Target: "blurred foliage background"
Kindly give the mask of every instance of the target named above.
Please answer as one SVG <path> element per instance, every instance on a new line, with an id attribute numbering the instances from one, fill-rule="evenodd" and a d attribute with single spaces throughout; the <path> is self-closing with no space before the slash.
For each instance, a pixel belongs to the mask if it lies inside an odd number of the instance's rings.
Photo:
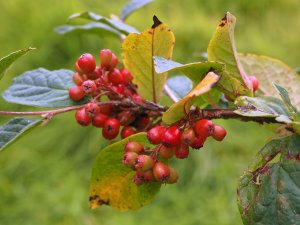
<path id="1" fill-rule="evenodd" d="M 228 129 L 228 136 L 221 144 L 210 140 L 202 150 L 192 153 L 188 160 L 175 160 L 171 163 L 178 169 L 181 177 L 178 185 L 167 185 L 162 187 L 161 191 L 151 204 L 135 212 L 120 212 L 105 206 L 92 212 L 88 206 L 89 180 L 93 161 L 99 151 L 106 143 L 100 136 L 100 131 L 90 127 L 84 128 L 77 125 L 72 112 L 54 118 L 49 124 L 38 128 L 0 154 L 0 224 L 46 224 L 63 224 L 67 225 L 84 224 L 114 225 L 119 224 L 132 224 L 146 225 L 151 224 L 172 225 L 242 225 L 236 204 L 236 185 L 240 175 L 254 155 L 274 134 L 263 127 L 253 123 L 242 123 L 238 121 L 215 121 Z M 294 68 L 300 65 L 300 2 L 296 0 L 256 0 L 251 2 L 240 0 L 213 0 L 209 1 L 193 0 L 183 1 L 177 0 L 169 1 L 158 0 L 134 13 L 127 22 L 140 30 L 144 30 L 152 25 L 152 15 L 156 15 L 171 27 L 176 37 L 176 42 L 173 59 L 182 62 L 192 62 L 200 59 L 200 53 L 205 52 L 210 38 L 220 20 L 228 10 L 237 17 L 236 38 L 237 47 L 240 52 L 252 52 L 271 56 L 282 60 Z M 13 1 L 0 1 L 0 44 L 0 58 L 13 51 L 31 46 L 39 48 L 16 63 L 0 83 L 1 92 L 9 86 L 13 77 L 25 71 L 41 67 L 52 69 L 66 68 L 71 70 L 77 57 L 84 52 L 98 53 L 101 48 L 110 48 L 120 56 L 120 40 L 112 36 L 101 36 L 94 34 L 71 34 L 62 36 L 55 33 L 54 28 L 65 23 L 68 16 L 73 13 L 89 10 L 105 16 L 119 13 L 127 1 L 123 0 L 110 1 L 106 0 L 53 0 L 49 1 L 39 0 L 31 1 L 15 0 Z M 0 100 L 0 110 L 31 110 L 31 108 L 12 105 Z M 0 116 L 1 123 L 7 121 L 9 117 Z"/>

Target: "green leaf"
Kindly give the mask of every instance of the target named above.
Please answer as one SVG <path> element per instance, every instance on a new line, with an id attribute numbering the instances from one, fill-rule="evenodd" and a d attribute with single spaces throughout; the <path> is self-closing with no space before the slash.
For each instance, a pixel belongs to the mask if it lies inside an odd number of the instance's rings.
<path id="1" fill-rule="evenodd" d="M 63 35 L 67 33 L 78 32 L 86 32 L 100 34 L 100 35 L 113 34 L 119 36 L 122 34 L 117 30 L 105 24 L 94 22 L 95 23 L 90 23 L 83 25 L 66 25 L 55 28 L 55 32 L 56 32 Z"/>
<path id="2" fill-rule="evenodd" d="M 3 93 L 3 97 L 6 101 L 19 104 L 43 107 L 47 107 L 51 108 L 56 107 L 66 107 L 85 103 L 87 99 L 77 102 L 70 99 L 68 92 L 69 88 L 75 85 L 72 79 L 73 71 L 63 69 L 59 70 L 49 71 L 43 68 L 39 68 L 31 71 L 28 71 L 19 76 L 20 77 L 15 78 L 13 84 Z"/>
<path id="3" fill-rule="evenodd" d="M 86 19 L 91 20 L 95 22 L 99 22 L 103 24 L 105 24 L 121 33 L 126 34 L 126 35 L 130 33 L 138 33 L 140 32 L 133 27 L 126 24 L 122 21 L 120 19 L 114 18 L 112 19 L 106 18 L 100 15 L 98 15 L 92 12 L 84 12 L 82 13 L 76 13 L 72 15 L 69 17 L 69 21 L 76 19 Z"/>
<path id="4" fill-rule="evenodd" d="M 208 61 L 217 61 L 225 63 L 227 72 L 236 79 L 243 85 L 247 87 L 250 90 L 252 90 L 252 84 L 248 78 L 239 59 L 235 45 L 234 36 L 234 30 L 236 19 L 233 15 L 228 12 L 221 21 L 211 39 L 207 50 L 208 56 Z"/>
<path id="5" fill-rule="evenodd" d="M 300 137 L 297 135 L 293 135 L 288 137 L 272 140 L 271 142 L 264 146 L 257 156 L 259 159 L 255 167 L 244 173 L 239 182 L 237 194 L 239 208 L 243 222 L 246 225 L 254 224 L 275 225 L 291 225 L 298 224 L 300 220 L 300 164 L 297 158 L 299 154 Z M 279 153 L 281 153 L 280 161 L 275 163 L 269 161 Z"/>
<path id="6" fill-rule="evenodd" d="M 292 117 L 282 100 L 271 96 L 253 97 L 242 96 L 238 98 L 237 98 L 235 102 L 235 104 L 238 109 L 234 112 L 240 115 L 251 117 L 280 117 L 281 119 L 286 118 L 291 123 L 292 121 L 288 118 Z"/>
<path id="7" fill-rule="evenodd" d="M 2 126 L 0 126 L 0 151 L 4 150 L 7 146 L 15 141 L 30 130 L 40 124 L 43 121 L 40 119 L 35 119 L 17 118 L 13 118 Z"/>
<path id="8" fill-rule="evenodd" d="M 220 78 L 219 76 L 212 72 L 209 72 L 199 84 L 187 95 L 175 104 L 171 105 L 169 109 L 164 113 L 162 118 L 163 122 L 168 123 L 166 124 L 171 124 L 183 118 L 190 110 L 190 108 L 197 99 L 199 95 L 200 96 L 205 93 L 206 93 L 211 90 L 213 86 L 217 83 Z"/>
<path id="9" fill-rule="evenodd" d="M 296 114 L 297 112 L 296 108 L 292 105 L 289 95 L 286 89 L 281 86 L 278 84 L 275 83 L 273 84 L 276 89 L 280 95 L 281 97 L 281 98 L 290 112 L 292 114 Z"/>
<path id="10" fill-rule="evenodd" d="M 134 78 L 134 83 L 138 85 L 138 91 L 141 96 L 147 100 L 151 100 L 155 102 L 159 102 L 161 98 L 164 85 L 167 77 L 167 72 L 159 75 L 155 72 L 153 60 L 153 56 L 160 56 L 166 58 L 171 58 L 175 41 L 174 33 L 164 24 L 160 21 L 154 15 L 154 24 L 151 29 L 146 30 L 140 34 L 129 34 L 124 41 L 122 45 L 124 65 L 130 71 Z"/>
<path id="11" fill-rule="evenodd" d="M 173 101 L 177 102 L 184 97 L 190 92 L 193 87 L 193 84 L 191 80 L 185 76 L 181 75 L 177 75 L 179 76 L 170 77 L 172 78 L 167 79 L 165 87 L 165 89 L 171 97 Z"/>
<path id="12" fill-rule="evenodd" d="M 131 0 L 123 9 L 120 15 L 121 20 L 125 21 L 128 16 L 137 10 L 150 3 L 154 1 L 152 0 Z"/>
<path id="13" fill-rule="evenodd" d="M 245 70 L 249 75 L 253 75 L 257 77 L 260 83 L 259 88 L 264 94 L 272 96 L 278 96 L 277 91 L 273 88 L 273 83 L 283 84 L 289 94 L 292 103 L 296 108 L 300 108 L 300 98 L 299 91 L 298 87 L 300 86 L 300 76 L 292 69 L 282 62 L 276 59 L 271 58 L 266 56 L 251 54 L 240 54 L 239 57 L 242 64 Z"/>
<path id="14" fill-rule="evenodd" d="M 35 48 L 34 48 L 28 47 L 30 48 L 20 50 L 13 52 L 6 56 L 5 56 L 0 59 L 0 80 L 2 79 L 5 74 L 5 73 L 10 66 L 19 58 L 24 55 L 28 52 L 32 50 L 35 50 Z"/>
<path id="15" fill-rule="evenodd" d="M 90 185 L 90 207 L 93 209 L 98 207 L 104 204 L 122 210 L 135 210 L 140 208 L 150 202 L 160 189 L 161 183 L 155 182 L 145 183 L 139 186 L 133 183 L 133 178 L 136 172 L 122 164 L 122 160 L 124 152 L 124 147 L 127 142 L 132 141 L 137 141 L 146 146 L 150 146 L 146 136 L 146 133 L 142 132 L 131 136 L 127 138 L 108 146 L 99 152 L 93 167 Z"/>

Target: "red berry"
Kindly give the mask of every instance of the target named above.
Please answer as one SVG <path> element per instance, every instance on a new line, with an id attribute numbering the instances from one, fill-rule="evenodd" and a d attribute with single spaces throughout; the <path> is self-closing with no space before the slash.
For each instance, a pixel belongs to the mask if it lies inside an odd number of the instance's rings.
<path id="1" fill-rule="evenodd" d="M 165 164 L 161 162 L 157 162 L 154 164 L 153 171 L 152 169 L 154 177 L 156 181 L 161 182 L 165 182 L 169 179 L 170 175 L 170 171 L 169 167 Z"/>
<path id="2" fill-rule="evenodd" d="M 104 67 L 109 68 L 110 66 L 110 65 L 112 58 L 112 51 L 108 49 L 104 49 L 100 51 L 100 56 L 101 66 Z"/>
<path id="3" fill-rule="evenodd" d="M 147 125 L 149 125 L 151 121 L 149 117 L 147 116 L 142 116 L 138 118 L 137 123 L 136 125 L 138 129 L 143 129 L 147 127 L 149 126 Z"/>
<path id="4" fill-rule="evenodd" d="M 83 81 L 84 81 L 82 76 L 78 73 L 74 73 L 72 78 L 73 78 L 74 83 L 79 86 L 82 85 Z"/>
<path id="5" fill-rule="evenodd" d="M 135 164 L 136 160 L 138 156 L 139 155 L 135 152 L 125 152 L 124 157 L 123 155 L 122 163 L 125 165 L 133 168 Z"/>
<path id="6" fill-rule="evenodd" d="M 121 95 L 125 95 L 125 93 L 126 89 L 124 85 L 120 84 L 116 86 L 114 86 L 112 87 L 114 91 Z"/>
<path id="7" fill-rule="evenodd" d="M 188 145 L 191 145 L 194 141 L 196 139 L 196 135 L 193 129 L 191 128 L 186 129 L 188 130 L 183 131 L 181 138 L 184 143 Z"/>
<path id="8" fill-rule="evenodd" d="M 110 115 L 112 111 L 112 105 L 110 104 L 102 104 L 104 105 L 99 105 L 99 112 L 106 115 Z"/>
<path id="9" fill-rule="evenodd" d="M 197 136 L 201 136 L 206 138 L 207 137 L 211 136 L 214 130 L 214 125 L 212 121 L 205 119 L 201 119 L 196 122 L 194 126 L 194 130 Z"/>
<path id="10" fill-rule="evenodd" d="M 87 80 L 83 82 L 82 85 L 84 93 L 88 95 L 92 95 L 97 91 L 97 87 L 95 82 L 91 80 Z"/>
<path id="11" fill-rule="evenodd" d="M 123 82 L 123 77 L 119 70 L 115 68 L 109 72 L 107 76 L 108 76 L 109 81 L 114 85 L 122 84 Z"/>
<path id="12" fill-rule="evenodd" d="M 96 113 L 92 119 L 92 122 L 93 126 L 98 127 L 103 127 L 105 122 L 108 118 L 108 116 L 104 114 L 100 113 L 97 113 L 97 115 Z"/>
<path id="13" fill-rule="evenodd" d="M 249 80 L 251 81 L 253 89 L 253 93 L 254 92 L 259 88 L 259 82 L 257 78 L 255 77 L 257 76 L 249 76 Z"/>
<path id="14" fill-rule="evenodd" d="M 119 132 L 120 124 L 118 120 L 114 118 L 108 118 L 105 122 L 103 127 L 102 132 L 103 137 L 109 140 L 113 139 L 117 136 Z"/>
<path id="15" fill-rule="evenodd" d="M 176 149 L 175 147 L 167 147 L 163 145 L 161 145 L 159 149 L 159 153 L 161 157 L 165 159 L 169 159 L 169 158 L 173 157 Z"/>
<path id="16" fill-rule="evenodd" d="M 170 176 L 167 180 L 166 182 L 169 184 L 172 184 L 177 183 L 179 176 L 179 175 L 175 169 L 171 168 L 169 168 L 170 172 Z"/>
<path id="17" fill-rule="evenodd" d="M 123 111 L 118 114 L 117 118 L 119 119 L 120 123 L 122 126 L 126 126 L 132 123 L 133 121 L 134 123 L 135 117 L 135 116 L 133 112 L 128 110 L 124 111 Z"/>
<path id="18" fill-rule="evenodd" d="M 162 137 L 165 131 L 166 131 L 166 127 L 161 125 L 157 125 L 159 126 L 156 126 L 150 129 L 147 133 L 147 137 L 150 143 L 156 145 L 156 144 L 160 144 L 162 139 Z"/>
<path id="19" fill-rule="evenodd" d="M 89 53 L 86 53 L 82 55 L 78 58 L 77 63 L 79 67 L 83 73 L 90 73 L 94 71 L 96 67 L 96 65 L 93 55 Z"/>
<path id="20" fill-rule="evenodd" d="M 80 125 L 84 126 L 88 126 L 90 124 L 91 120 L 87 113 L 86 112 L 85 108 L 81 108 L 83 109 L 78 110 L 75 115 L 76 120 Z"/>
<path id="21" fill-rule="evenodd" d="M 137 94 L 133 94 L 132 97 L 132 99 L 136 102 L 141 104 L 144 103 L 144 99 L 139 95 Z"/>
<path id="22" fill-rule="evenodd" d="M 110 71 L 114 69 L 117 65 L 118 64 L 118 60 L 117 56 L 113 53 L 112 52 L 112 56 L 109 68 L 110 70 Z"/>
<path id="23" fill-rule="evenodd" d="M 125 84 L 125 85 L 129 83 L 133 80 L 133 78 L 131 74 L 127 69 L 123 68 L 119 70 L 121 71 L 120 72 L 122 75 L 123 84 Z"/>
<path id="24" fill-rule="evenodd" d="M 125 126 L 125 128 L 124 126 L 121 132 L 121 138 L 124 139 L 136 133 L 135 129 L 133 127 L 129 126 Z"/>
<path id="25" fill-rule="evenodd" d="M 225 137 L 227 133 L 225 129 L 223 127 L 216 125 L 215 126 L 214 131 L 212 135 L 213 138 L 218 141 L 222 141 Z"/>
<path id="26" fill-rule="evenodd" d="M 144 146 L 138 142 L 132 141 L 130 142 L 128 142 L 125 146 L 125 152 L 134 152 L 138 153 L 138 154 L 143 152 L 144 148 Z"/>
<path id="27" fill-rule="evenodd" d="M 76 62 L 74 66 L 76 72 L 80 73 L 78 74 L 83 74 L 84 73 L 80 68 L 78 64 L 78 62 Z"/>
<path id="28" fill-rule="evenodd" d="M 137 179 L 139 179 L 143 182 L 150 182 L 154 180 L 153 173 L 151 170 L 149 170 L 145 172 L 141 171 L 137 171 L 136 176 Z"/>
<path id="29" fill-rule="evenodd" d="M 97 103 L 93 102 L 89 102 L 86 106 L 85 108 L 87 113 L 88 113 L 89 117 L 92 117 L 90 118 L 94 117 L 98 112 L 99 114 L 99 105 L 98 107 Z"/>
<path id="30" fill-rule="evenodd" d="M 168 147 L 174 146 L 178 145 L 180 141 L 181 133 L 178 127 L 176 126 L 172 126 L 168 128 L 167 129 L 163 134 L 161 140 L 164 145 Z"/>
<path id="31" fill-rule="evenodd" d="M 205 140 L 206 142 L 206 137 L 198 136 L 197 135 L 194 141 L 190 146 L 194 149 L 199 149 L 203 147 Z"/>
<path id="32" fill-rule="evenodd" d="M 188 145 L 187 145 L 183 143 L 182 143 L 176 150 L 175 154 L 176 158 L 183 159 L 188 157 L 189 153 L 189 149 Z"/>
<path id="33" fill-rule="evenodd" d="M 97 67 L 93 72 L 87 73 L 87 75 L 88 79 L 95 80 L 100 77 L 98 72 Z"/>
<path id="34" fill-rule="evenodd" d="M 153 168 L 154 164 L 154 161 L 152 157 L 147 155 L 138 155 L 138 157 L 137 158 L 134 166 L 136 170 L 139 170 L 144 172 L 149 170 Z"/>
<path id="35" fill-rule="evenodd" d="M 74 86 L 70 88 L 69 91 L 69 97 L 73 100 L 78 101 L 82 99 L 83 97 L 84 99 L 85 94 L 83 90 L 82 86 Z"/>

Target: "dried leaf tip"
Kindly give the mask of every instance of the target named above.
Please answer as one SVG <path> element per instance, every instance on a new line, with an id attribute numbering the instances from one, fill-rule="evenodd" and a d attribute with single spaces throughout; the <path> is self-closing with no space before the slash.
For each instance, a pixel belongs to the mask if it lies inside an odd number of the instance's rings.
<path id="1" fill-rule="evenodd" d="M 157 27 L 161 24 L 163 23 L 157 18 L 158 17 L 154 15 L 153 18 L 153 22 L 154 22 L 151 28 L 153 29 Z"/>

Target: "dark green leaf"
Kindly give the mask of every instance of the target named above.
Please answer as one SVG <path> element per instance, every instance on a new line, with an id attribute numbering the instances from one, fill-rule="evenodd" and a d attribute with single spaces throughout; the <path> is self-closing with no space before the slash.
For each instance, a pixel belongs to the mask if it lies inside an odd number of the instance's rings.
<path id="1" fill-rule="evenodd" d="M 120 20 L 116 18 L 112 19 L 106 18 L 100 15 L 98 15 L 92 12 L 84 12 L 82 13 L 78 13 L 74 14 L 69 17 L 69 20 L 77 19 L 81 18 L 82 19 L 86 19 L 105 24 L 118 31 L 124 34 L 134 33 L 138 33 L 140 32 L 133 27 L 126 24 Z"/>
<path id="2" fill-rule="evenodd" d="M 136 172 L 122 164 L 122 160 L 124 153 L 124 147 L 127 142 L 132 141 L 137 141 L 146 146 L 150 146 L 146 136 L 146 133 L 139 133 L 108 146 L 99 152 L 93 167 L 90 185 L 90 207 L 93 209 L 105 204 L 120 210 L 134 210 L 140 208 L 150 202 L 160 189 L 161 184 L 156 182 L 145 183 L 139 186 L 133 183 L 133 178 Z"/>
<path id="3" fill-rule="evenodd" d="M 154 1 L 152 0 L 131 0 L 123 9 L 120 15 L 121 20 L 125 21 L 128 16 L 132 13 L 139 9 L 140 8 Z"/>
<path id="4" fill-rule="evenodd" d="M 278 92 L 274 89 L 273 84 L 274 83 L 282 84 L 288 92 L 290 97 L 291 101 L 296 108 L 300 108 L 300 94 L 299 96 L 300 77 L 295 71 L 281 61 L 266 56 L 251 54 L 240 54 L 239 58 L 247 74 L 256 76 L 260 82 L 259 88 L 264 94 L 272 96 L 278 96 Z"/>
<path id="5" fill-rule="evenodd" d="M 113 34 L 119 36 L 121 35 L 121 33 L 115 29 L 107 25 L 102 23 L 94 22 L 95 23 L 90 23 L 83 25 L 66 25 L 55 28 L 55 31 L 60 34 L 64 34 L 74 32 L 86 32 L 100 34 L 102 35 L 107 34 Z"/>
<path id="6" fill-rule="evenodd" d="M 20 57 L 24 55 L 28 52 L 32 50 L 35 50 L 35 48 L 33 48 L 29 47 L 29 48 L 21 50 L 16 51 L 9 54 L 10 55 L 4 56 L 4 57 L 0 59 L 0 80 L 2 79 L 5 74 L 6 70 Z"/>
<path id="7" fill-rule="evenodd" d="M 28 131 L 36 126 L 41 123 L 42 119 L 35 119 L 17 118 L 13 118 L 13 119 L 9 121 L 2 126 L 0 126 L 0 151 L 1 151 L 18 138 L 19 138 Z"/>
<path id="8" fill-rule="evenodd" d="M 181 75 L 177 76 L 175 76 L 168 79 L 167 79 L 166 83 L 165 88 L 168 93 L 168 94 L 172 96 L 172 100 L 176 102 L 183 98 L 184 97 L 190 92 L 193 87 L 193 84 L 191 80 L 185 76 Z"/>
<path id="9" fill-rule="evenodd" d="M 53 108 L 54 107 L 66 107 L 81 104 L 87 101 L 85 100 L 78 102 L 73 101 L 69 98 L 68 89 L 75 85 L 72 79 L 73 71 L 63 69 L 59 70 L 49 71 L 40 67 L 39 69 L 28 71 L 19 76 L 20 77 L 15 78 L 13 84 L 3 93 L 3 97 L 6 101 L 19 104 Z"/>
<path id="10" fill-rule="evenodd" d="M 296 108 L 292 105 L 289 95 L 286 89 L 281 86 L 278 84 L 274 83 L 274 86 L 279 93 L 283 101 L 288 109 L 289 109 L 290 113 L 295 113 L 296 115 L 297 111 Z"/>

